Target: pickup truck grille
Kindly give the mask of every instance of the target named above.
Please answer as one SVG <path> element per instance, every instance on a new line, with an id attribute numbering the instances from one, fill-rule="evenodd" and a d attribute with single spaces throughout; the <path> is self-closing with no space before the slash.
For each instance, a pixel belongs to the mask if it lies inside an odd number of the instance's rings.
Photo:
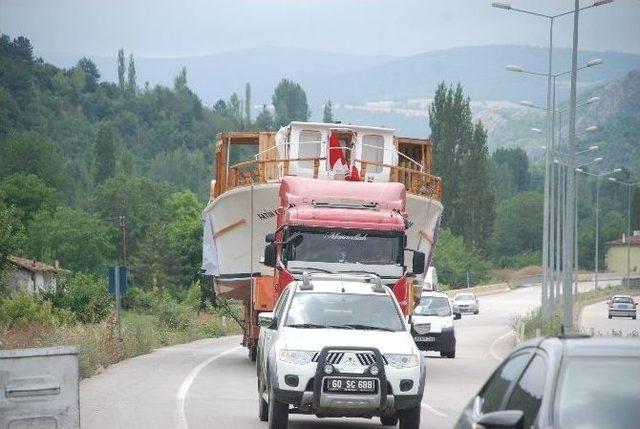
<path id="1" fill-rule="evenodd" d="M 375 363 L 375 357 L 374 353 L 368 352 L 355 352 L 356 357 L 361 365 L 366 366 L 371 365 Z M 326 362 L 332 364 L 339 364 L 344 356 L 345 352 L 328 352 L 327 355 Z M 318 362 L 319 353 L 315 353 L 312 358 L 312 362 Z M 383 354 L 382 358 L 384 366 L 388 364 L 388 361 Z"/>

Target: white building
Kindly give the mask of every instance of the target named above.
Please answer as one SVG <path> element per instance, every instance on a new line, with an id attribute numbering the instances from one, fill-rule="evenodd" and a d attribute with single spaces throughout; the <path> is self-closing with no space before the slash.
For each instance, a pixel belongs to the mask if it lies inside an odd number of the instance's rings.
<path id="1" fill-rule="evenodd" d="M 28 293 L 45 292 L 55 292 L 56 286 L 57 276 L 71 272 L 60 268 L 58 262 L 53 266 L 33 260 L 13 256 L 9 256 L 8 261 L 16 268 L 8 274 L 8 285 L 11 292 L 23 291 Z"/>

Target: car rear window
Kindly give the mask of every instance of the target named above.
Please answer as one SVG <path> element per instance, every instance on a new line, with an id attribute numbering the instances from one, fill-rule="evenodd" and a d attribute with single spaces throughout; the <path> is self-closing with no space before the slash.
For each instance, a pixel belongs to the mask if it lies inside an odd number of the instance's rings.
<path id="1" fill-rule="evenodd" d="M 464 295 L 459 295 L 455 297 L 455 300 L 473 300 L 475 299 L 474 295 L 470 294 L 462 294 Z"/>
<path id="2" fill-rule="evenodd" d="M 630 304 L 634 302 L 633 301 L 630 297 L 614 297 L 613 299 L 613 303 L 626 303 Z"/>
<path id="3" fill-rule="evenodd" d="M 637 357 L 623 358 L 599 358 L 569 358 L 565 364 L 558 384 L 556 406 L 556 419 L 561 428 L 599 429 L 603 428 L 614 429 L 624 429 L 637 427 L 640 420 L 640 361 Z"/>

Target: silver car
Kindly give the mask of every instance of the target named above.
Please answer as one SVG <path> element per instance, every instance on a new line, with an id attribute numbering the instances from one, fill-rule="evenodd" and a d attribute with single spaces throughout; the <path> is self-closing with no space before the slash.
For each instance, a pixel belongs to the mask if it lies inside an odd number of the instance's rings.
<path id="1" fill-rule="evenodd" d="M 628 295 L 615 295 L 607 302 L 608 306 L 608 318 L 611 319 L 615 316 L 618 317 L 630 317 L 635 320 L 637 317 L 637 303 L 635 303 L 632 297 Z"/>
<path id="2" fill-rule="evenodd" d="M 458 293 L 455 297 L 453 301 L 453 307 L 455 312 L 456 309 L 461 313 L 467 312 L 475 314 L 479 314 L 479 302 L 477 297 L 472 293 Z"/>

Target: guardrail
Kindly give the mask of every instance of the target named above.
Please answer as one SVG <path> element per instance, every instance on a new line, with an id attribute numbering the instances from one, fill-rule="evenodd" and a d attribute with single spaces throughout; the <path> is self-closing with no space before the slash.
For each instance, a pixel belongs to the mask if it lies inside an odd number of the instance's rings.
<path id="1" fill-rule="evenodd" d="M 476 295 L 488 295 L 488 294 L 504 292 L 510 290 L 508 283 L 495 283 L 497 284 L 482 285 L 468 288 L 456 289 L 452 289 L 444 292 L 450 297 L 453 297 L 457 294 L 466 292 L 473 293 Z"/>

